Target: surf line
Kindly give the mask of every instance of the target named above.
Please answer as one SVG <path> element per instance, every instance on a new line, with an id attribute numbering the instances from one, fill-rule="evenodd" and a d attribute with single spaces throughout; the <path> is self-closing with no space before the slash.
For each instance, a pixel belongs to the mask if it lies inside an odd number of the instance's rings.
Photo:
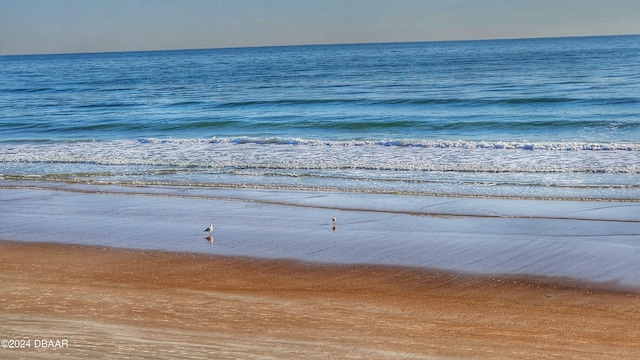
<path id="1" fill-rule="evenodd" d="M 233 197 L 180 194 L 155 193 L 136 191 L 126 191 L 83 189 L 72 187 L 68 187 L 28 185 L 0 185 L 0 189 L 17 189 L 66 192 L 99 195 L 130 196 L 140 196 L 185 199 L 217 201 L 240 202 L 249 202 L 262 204 L 305 208 L 360 212 L 383 213 L 398 215 L 423 216 L 429 217 L 452 218 L 483 218 L 506 219 L 526 219 L 549 220 L 578 221 L 604 222 L 623 223 L 640 223 L 640 219 L 604 219 L 558 216 L 526 215 L 483 214 L 418 211 L 383 209 L 374 209 L 355 207 L 338 207 L 326 205 L 313 205 L 282 201 Z"/>

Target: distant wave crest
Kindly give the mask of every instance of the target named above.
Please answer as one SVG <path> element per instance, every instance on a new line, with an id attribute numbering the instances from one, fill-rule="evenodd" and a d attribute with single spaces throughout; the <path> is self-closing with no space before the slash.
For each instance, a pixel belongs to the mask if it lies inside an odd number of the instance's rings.
<path id="1" fill-rule="evenodd" d="M 603 143 L 597 142 L 559 142 L 493 141 L 453 140 L 412 140 L 408 139 L 400 140 L 327 140 L 296 138 L 270 137 L 215 137 L 207 139 L 139 138 L 138 142 L 144 144 L 185 144 L 183 145 L 208 143 L 215 144 L 240 144 L 310 146 L 353 147 L 363 146 L 376 147 L 413 147 L 443 149 L 449 148 L 462 149 L 494 149 L 576 151 L 640 151 L 640 143 L 632 142 Z"/>

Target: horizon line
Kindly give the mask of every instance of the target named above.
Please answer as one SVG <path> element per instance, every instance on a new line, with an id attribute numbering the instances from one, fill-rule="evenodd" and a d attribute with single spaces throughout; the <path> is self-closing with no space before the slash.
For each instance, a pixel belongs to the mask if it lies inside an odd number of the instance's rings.
<path id="1" fill-rule="evenodd" d="M 462 42 L 504 41 L 507 40 L 527 40 L 546 39 L 581 38 L 610 37 L 640 36 L 640 33 L 625 33 L 627 34 L 579 35 L 560 35 L 542 36 L 520 37 L 489 38 L 467 39 L 420 40 L 416 41 L 385 41 L 330 43 L 309 43 L 291 44 L 269 45 L 258 45 L 207 47 L 183 48 L 150 49 L 128 50 L 96 51 L 73 52 L 31 53 L 0 54 L 0 57 L 5 57 L 63 55 L 103 54 L 133 53 L 156 52 L 187 51 L 219 50 L 232 49 L 282 48 L 287 47 L 339 46 L 389 44 L 408 44 L 431 43 Z"/>

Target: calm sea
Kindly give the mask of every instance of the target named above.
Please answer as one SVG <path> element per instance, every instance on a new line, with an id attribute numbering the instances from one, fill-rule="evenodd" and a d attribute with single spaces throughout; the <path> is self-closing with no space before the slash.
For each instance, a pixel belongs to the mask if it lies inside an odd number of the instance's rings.
<path id="1" fill-rule="evenodd" d="M 640 200 L 640 36 L 604 37 L 280 47 L 0 57 L 0 180 L 16 182 L 48 181 L 102 184 L 305 189 L 410 194 L 523 198 Z"/>

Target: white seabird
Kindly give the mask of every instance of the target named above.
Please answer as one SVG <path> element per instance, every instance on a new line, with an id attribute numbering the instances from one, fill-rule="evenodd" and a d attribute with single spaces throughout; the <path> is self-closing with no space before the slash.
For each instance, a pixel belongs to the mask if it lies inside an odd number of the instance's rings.
<path id="1" fill-rule="evenodd" d="M 208 232 L 210 234 L 213 230 L 214 227 L 213 224 L 210 224 L 209 227 L 207 227 L 204 231 L 204 232 Z"/>

